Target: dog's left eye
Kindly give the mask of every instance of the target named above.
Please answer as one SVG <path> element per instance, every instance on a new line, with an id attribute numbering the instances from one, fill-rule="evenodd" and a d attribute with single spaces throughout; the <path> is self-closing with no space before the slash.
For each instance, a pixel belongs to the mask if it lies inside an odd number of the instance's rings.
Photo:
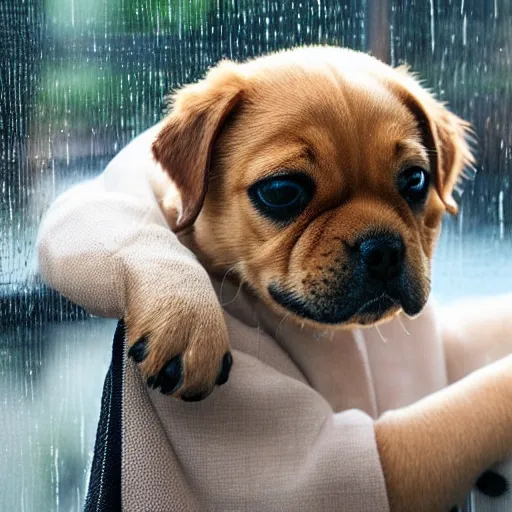
<path id="1" fill-rule="evenodd" d="M 430 173 L 419 167 L 411 167 L 401 173 L 398 179 L 398 188 L 401 195 L 411 206 L 416 205 L 421 205 L 425 201 L 429 191 L 430 179 Z"/>
<path id="2" fill-rule="evenodd" d="M 310 177 L 302 173 L 296 173 L 296 174 L 282 175 L 275 176 L 261 180 L 250 187 L 248 193 L 252 203 L 261 213 L 272 220 L 282 223 L 291 221 L 300 215 L 304 210 L 312 198 L 314 191 L 314 184 Z"/>

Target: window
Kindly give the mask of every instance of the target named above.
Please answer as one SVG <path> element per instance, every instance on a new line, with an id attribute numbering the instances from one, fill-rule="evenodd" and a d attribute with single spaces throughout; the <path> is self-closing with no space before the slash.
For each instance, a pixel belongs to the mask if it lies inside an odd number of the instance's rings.
<path id="1" fill-rule="evenodd" d="M 0 510 L 81 510 L 86 487 L 87 468 L 91 458 L 103 380 L 108 364 L 115 321 L 88 318 L 86 313 L 43 286 L 34 272 L 34 243 L 40 218 L 52 200 L 71 184 L 100 173 L 104 166 L 131 138 L 160 119 L 164 96 L 170 89 L 199 78 L 208 66 L 224 57 L 241 59 L 297 44 L 328 43 L 371 51 L 394 64 L 407 63 L 458 113 L 474 124 L 478 145 L 478 175 L 466 184 L 458 219 L 447 219 L 434 270 L 434 293 L 441 302 L 468 294 L 489 294 L 512 290 L 512 202 L 511 198 L 512 84 L 509 73 L 512 49 L 511 1 L 451 0 L 344 0 L 85 0 L 7 0 L 0 3 L 0 18 L 6 35 L 2 43 L 0 99 L 1 154 L 0 167 L 0 324 L 0 428 L 5 444 L 0 453 Z"/>

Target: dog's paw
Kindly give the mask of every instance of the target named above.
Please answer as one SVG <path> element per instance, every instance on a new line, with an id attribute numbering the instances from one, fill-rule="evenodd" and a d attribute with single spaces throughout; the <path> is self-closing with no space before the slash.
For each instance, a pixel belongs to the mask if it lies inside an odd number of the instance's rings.
<path id="1" fill-rule="evenodd" d="M 168 304 L 160 303 L 158 307 L 144 312 L 137 308 L 125 317 L 125 323 L 127 330 L 128 356 L 137 363 L 148 386 L 165 394 L 180 398 L 185 401 L 198 401 L 207 397 L 213 390 L 216 385 L 221 385 L 227 382 L 232 364 L 232 357 L 229 350 L 228 335 L 223 313 L 219 304 L 209 305 L 181 302 L 169 299 Z"/>

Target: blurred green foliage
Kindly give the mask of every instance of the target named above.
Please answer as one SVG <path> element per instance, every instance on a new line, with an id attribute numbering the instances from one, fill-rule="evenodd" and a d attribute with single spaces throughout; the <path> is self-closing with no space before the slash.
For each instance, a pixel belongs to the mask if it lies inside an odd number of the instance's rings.
<path id="1" fill-rule="evenodd" d="M 53 0 L 45 0 L 45 10 L 47 19 L 61 35 L 93 31 L 103 31 L 113 35 L 126 34 L 152 34 L 157 33 L 168 34 L 177 32 L 181 28 L 191 30 L 197 29 L 213 9 L 218 9 L 224 0 Z"/>
<path id="2" fill-rule="evenodd" d="M 71 130 L 75 133 L 89 132 L 101 126 L 111 126 L 120 118 L 124 126 L 133 126 L 134 120 L 145 106 L 147 111 L 142 117 L 145 125 L 153 120 L 168 82 L 158 75 L 171 73 L 173 64 L 168 58 L 173 46 L 186 47 L 190 41 L 209 43 L 207 33 L 212 24 L 219 30 L 219 20 L 227 19 L 237 0 L 44 0 L 47 27 L 56 46 L 55 53 L 43 61 L 36 100 L 36 116 L 40 131 L 51 134 Z M 415 69 L 426 83 L 448 92 L 448 96 L 457 96 L 452 92 L 465 88 L 475 91 L 481 95 L 500 95 L 510 89 L 510 72 L 506 55 L 493 54 L 489 67 L 466 66 L 453 74 L 440 71 L 439 66 L 432 66 L 431 58 L 417 59 Z M 153 38 L 157 36 L 170 37 L 162 53 L 151 62 L 147 53 L 137 62 L 133 61 L 138 42 L 126 49 L 126 38 Z M 509 36 L 509 23 L 500 21 L 496 26 L 495 36 L 506 49 Z M 485 27 L 483 21 L 472 20 L 477 34 L 485 34 Z M 252 19 L 244 17 L 244 26 L 237 28 L 253 35 L 251 27 Z M 119 51 L 131 54 L 130 58 L 112 58 L 111 52 Z M 96 54 L 89 49 L 99 41 L 103 47 Z M 80 57 L 87 47 L 88 55 L 84 60 Z M 162 65 L 165 53 L 168 65 Z M 178 66 L 187 66 L 188 62 L 180 62 Z"/>
<path id="3" fill-rule="evenodd" d="M 106 124 L 113 113 L 104 108 L 105 103 L 115 90 L 119 90 L 122 77 L 113 73 L 108 67 L 84 63 L 52 63 L 43 68 L 37 96 L 37 116 L 38 122 L 49 126 L 53 133 L 69 128 L 71 124 L 76 129 L 85 129 L 92 124 Z"/>
<path id="4" fill-rule="evenodd" d="M 129 36 L 189 36 L 206 25 L 210 16 L 221 8 L 230 9 L 228 3 L 222 0 L 45 0 L 45 16 L 54 41 L 61 44 L 60 51 L 65 48 L 73 52 L 73 48 L 80 50 L 83 44 L 77 41 L 82 37 L 101 41 L 107 35 L 112 46 L 116 50 L 116 37 Z M 122 102 L 133 101 L 133 95 L 143 96 L 145 91 L 130 86 L 130 69 L 112 69 L 107 58 L 99 65 L 88 59 L 65 58 L 48 59 L 43 63 L 36 100 L 36 116 L 40 129 L 54 133 L 72 128 L 76 132 L 87 131 L 94 127 L 107 124 L 123 110 Z"/>

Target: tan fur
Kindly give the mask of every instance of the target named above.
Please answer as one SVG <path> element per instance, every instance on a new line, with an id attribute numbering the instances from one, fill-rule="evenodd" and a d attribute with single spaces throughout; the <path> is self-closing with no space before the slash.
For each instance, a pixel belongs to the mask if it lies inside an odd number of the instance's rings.
<path id="1" fill-rule="evenodd" d="M 407 259 L 416 291 L 424 302 L 430 291 L 430 264 L 443 213 L 458 211 L 451 193 L 465 166 L 474 162 L 465 138 L 469 126 L 425 91 L 406 69 L 394 70 L 368 56 L 347 50 L 325 47 L 282 52 L 243 64 L 223 63 L 208 74 L 205 80 L 176 93 L 175 103 L 153 148 L 155 157 L 181 191 L 182 207 L 176 227 L 177 232 L 193 225 L 193 230 L 182 233 L 182 240 L 193 249 L 208 270 L 248 284 L 271 309 L 285 312 L 268 294 L 268 283 L 278 281 L 302 295 L 324 288 L 331 268 L 341 268 L 349 257 L 348 249 L 361 234 L 386 229 L 400 234 L 406 243 Z M 376 422 L 376 433 L 392 511 L 448 510 L 458 489 L 468 489 L 481 471 L 509 453 L 512 446 L 512 390 L 512 365 L 510 358 L 408 408 L 387 414 Z M 284 228 L 267 221 L 251 206 L 246 190 L 257 180 L 283 169 L 303 170 L 313 177 L 318 188 L 312 201 L 296 221 Z M 435 180 L 424 213 L 414 214 L 396 190 L 396 177 L 405 166 L 429 166 Z M 164 199 L 160 200 L 171 219 L 176 205 L 167 207 Z M 340 329 L 363 321 L 356 315 Z M 339 286 L 351 287 L 348 272 Z M 183 324 L 187 314 L 175 315 Z M 386 317 L 397 314 L 398 305 Z M 199 344 L 196 350 L 208 350 Z"/>
<path id="2" fill-rule="evenodd" d="M 240 279 L 258 290 L 270 307 L 277 307 L 266 291 L 269 281 L 277 281 L 299 292 L 321 288 L 327 269 L 344 264 L 348 254 L 339 250 L 340 241 L 350 245 L 365 231 L 387 228 L 402 235 L 406 243 L 417 292 L 426 299 L 430 290 L 430 260 L 445 207 L 454 212 L 452 189 L 462 170 L 472 159 L 463 136 L 467 125 L 437 102 L 402 70 L 396 71 L 368 56 L 347 50 L 331 48 L 308 48 L 298 51 L 280 53 L 240 65 L 225 62 L 212 71 L 203 82 L 186 88 L 176 95 L 175 106 L 154 146 L 155 156 L 180 188 L 185 202 L 181 217 L 188 219 L 177 228 L 194 220 L 189 212 L 200 214 L 194 225 L 194 242 L 207 268 L 222 273 L 233 268 Z M 247 189 L 255 180 L 283 168 L 304 170 L 314 177 L 318 187 L 314 200 L 298 223 L 284 230 L 263 221 L 247 200 Z M 427 212 L 419 218 L 412 213 L 396 190 L 395 178 L 404 165 L 431 164 L 436 188 L 430 196 Z M 228 123 L 223 125 L 231 110 L 237 109 Z M 350 286 L 348 275 L 342 286 Z M 204 183 L 209 179 L 207 196 Z M 205 147 L 210 154 L 201 154 Z M 218 135 L 216 145 L 211 139 Z M 190 123 L 187 131 L 184 119 Z"/>
<path id="3" fill-rule="evenodd" d="M 148 265 L 144 272 L 140 272 L 138 266 L 125 265 L 128 285 L 125 291 L 126 295 L 127 309 L 124 319 L 127 329 L 127 342 L 129 347 L 143 337 L 147 340 L 147 357 L 138 365 L 145 378 L 156 375 L 174 356 L 181 355 L 183 366 L 183 383 L 173 396 L 178 397 L 192 391 L 210 392 L 213 388 L 219 372 L 222 359 L 229 349 L 229 339 L 223 312 L 219 305 L 213 288 L 204 285 L 209 279 L 204 269 L 198 264 L 187 264 L 185 259 L 178 266 L 175 284 L 179 291 L 170 294 L 169 284 L 162 280 L 162 275 L 169 271 L 168 263 L 162 255 L 148 247 L 145 261 Z M 168 265 L 164 270 L 161 265 Z"/>

